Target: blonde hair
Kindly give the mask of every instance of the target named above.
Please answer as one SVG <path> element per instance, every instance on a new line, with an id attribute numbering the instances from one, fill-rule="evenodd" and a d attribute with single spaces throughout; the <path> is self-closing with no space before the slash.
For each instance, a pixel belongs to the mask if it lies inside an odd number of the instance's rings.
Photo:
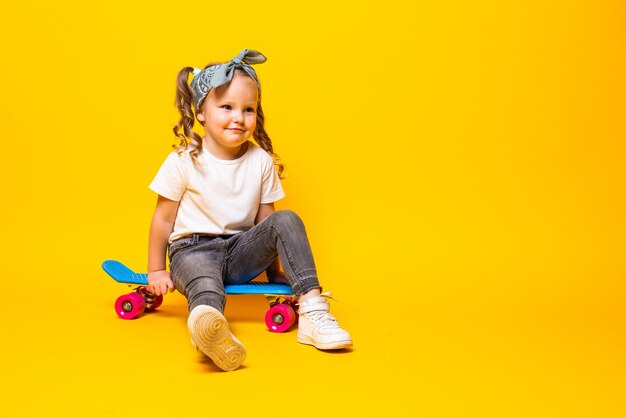
<path id="1" fill-rule="evenodd" d="M 176 137 L 180 139 L 180 143 L 171 145 L 179 154 L 188 149 L 193 161 L 197 164 L 197 159 L 202 150 L 202 137 L 192 130 L 197 119 L 198 108 L 193 111 L 193 98 L 191 89 L 188 82 L 189 74 L 195 69 L 192 67 L 185 67 L 179 71 L 177 78 L 177 84 L 175 105 L 181 116 L 180 120 L 173 126 L 173 131 Z M 271 156 L 278 169 L 278 175 L 282 180 L 285 167 L 278 155 L 274 153 L 272 142 L 264 127 L 265 118 L 261 103 L 260 90 L 256 116 L 256 128 L 252 135 L 256 143 Z M 237 70 L 237 71 L 248 76 L 245 71 Z M 213 63 L 206 66 L 206 68 L 217 64 Z"/>

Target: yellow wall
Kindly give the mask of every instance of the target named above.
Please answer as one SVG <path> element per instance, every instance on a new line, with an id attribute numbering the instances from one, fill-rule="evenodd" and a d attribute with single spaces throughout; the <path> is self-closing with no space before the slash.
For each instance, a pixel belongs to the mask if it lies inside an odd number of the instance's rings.
<path id="1" fill-rule="evenodd" d="M 269 410 L 268 386 L 288 386 L 279 404 L 301 406 L 311 386 L 328 388 L 300 415 L 335 416 L 355 412 L 392 410 L 399 416 L 459 417 L 560 416 L 623 416 L 624 361 L 625 185 L 625 6 L 619 1 L 430 2 L 426 1 L 205 2 L 35 1 L 0 4 L 0 113 L 4 151 L 0 154 L 3 269 L 0 406 L 4 416 L 117 416 L 132 408 L 145 409 L 136 397 L 145 398 L 153 417 L 199 410 L 185 400 L 190 386 L 221 414 Z M 200 367 L 186 345 L 185 308 L 181 295 L 170 295 L 159 314 L 129 322 L 115 319 L 110 304 L 123 290 L 100 270 L 102 260 L 115 257 L 140 270 L 145 268 L 147 231 L 156 196 L 146 188 L 172 145 L 174 79 L 180 67 L 230 59 L 243 48 L 260 49 L 269 60 L 256 68 L 262 81 L 267 128 L 291 176 L 283 182 L 288 197 L 277 206 L 297 211 L 307 224 L 322 283 L 340 299 L 332 308 L 355 339 L 355 351 L 331 357 L 296 344 L 294 335 L 261 335 L 245 370 L 223 375 Z M 285 361 L 270 361 L 270 348 L 284 351 Z M 260 320 L 252 315 L 250 328 L 258 329 Z"/>

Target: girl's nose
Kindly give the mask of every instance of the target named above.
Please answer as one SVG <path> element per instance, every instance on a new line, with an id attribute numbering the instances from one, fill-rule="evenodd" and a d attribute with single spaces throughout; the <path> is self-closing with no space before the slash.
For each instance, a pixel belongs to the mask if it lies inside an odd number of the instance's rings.
<path id="1" fill-rule="evenodd" d="M 243 119 L 243 114 L 242 116 L 241 112 L 234 112 L 232 118 L 235 123 L 240 123 Z"/>

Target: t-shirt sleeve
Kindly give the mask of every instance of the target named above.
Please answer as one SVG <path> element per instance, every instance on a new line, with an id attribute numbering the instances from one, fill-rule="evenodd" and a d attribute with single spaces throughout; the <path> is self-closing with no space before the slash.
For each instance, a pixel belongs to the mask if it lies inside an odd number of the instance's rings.
<path id="1" fill-rule="evenodd" d="M 261 197 L 260 204 L 268 204 L 279 200 L 285 197 L 281 182 L 271 157 L 267 154 L 267 158 L 264 158 Z"/>
<path id="2" fill-rule="evenodd" d="M 149 186 L 150 189 L 160 195 L 168 199 L 179 202 L 187 186 L 187 182 L 184 168 L 182 158 L 177 152 L 171 152 L 168 156 L 158 171 L 155 177 Z"/>

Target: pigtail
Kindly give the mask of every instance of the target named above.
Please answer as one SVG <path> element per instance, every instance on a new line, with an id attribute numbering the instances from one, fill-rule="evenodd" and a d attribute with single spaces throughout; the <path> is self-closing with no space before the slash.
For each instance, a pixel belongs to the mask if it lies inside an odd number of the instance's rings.
<path id="1" fill-rule="evenodd" d="M 257 121 L 255 130 L 253 134 L 254 138 L 261 148 L 265 150 L 272 158 L 274 160 L 274 164 L 278 167 L 278 172 L 279 178 L 284 179 L 283 173 L 285 169 L 284 164 L 280 160 L 279 156 L 273 152 L 273 147 L 272 142 L 264 127 L 265 119 L 260 100 L 257 107 Z"/>
<path id="2" fill-rule="evenodd" d="M 178 123 L 173 127 L 173 131 L 176 137 L 180 139 L 180 144 L 171 146 L 179 153 L 189 148 L 191 157 L 195 162 L 202 149 L 202 137 L 193 131 L 193 127 L 195 122 L 195 116 L 193 112 L 193 96 L 188 82 L 189 74 L 195 69 L 192 67 L 185 67 L 177 74 L 177 84 L 175 105 L 180 113 L 181 117 Z"/>

